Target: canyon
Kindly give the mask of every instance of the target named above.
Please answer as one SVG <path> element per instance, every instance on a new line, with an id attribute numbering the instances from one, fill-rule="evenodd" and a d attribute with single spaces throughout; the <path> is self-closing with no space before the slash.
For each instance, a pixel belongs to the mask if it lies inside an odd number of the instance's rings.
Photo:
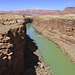
<path id="1" fill-rule="evenodd" d="M 61 15 L 63 16 L 59 15 L 46 15 L 44 16 L 40 16 L 36 17 L 33 19 L 34 23 L 33 27 L 34 27 L 37 32 L 41 34 L 39 35 L 42 35 L 47 38 L 51 40 L 57 44 L 57 46 L 58 44 L 64 54 L 66 54 L 73 63 L 75 64 L 75 17 L 72 15 Z"/>
<path id="2" fill-rule="evenodd" d="M 38 47 L 37 47 L 35 42 L 34 41 L 34 40 L 27 36 L 26 31 L 26 24 L 29 23 L 30 23 L 34 20 L 31 18 L 25 18 L 25 16 L 23 15 L 11 15 L 7 14 L 9 15 L 0 15 L 0 75 L 42 75 L 40 74 L 47 75 L 51 75 L 52 73 L 52 72 L 46 64 L 43 59 L 38 49 Z"/>
<path id="3" fill-rule="evenodd" d="M 58 15 L 48 15 L 34 16 L 30 16 L 14 14 L 0 14 L 0 75 L 17 75 L 53 75 L 54 73 L 50 68 L 50 64 L 45 62 L 43 56 L 40 52 L 40 51 L 42 51 L 38 49 L 39 45 L 41 50 L 43 48 L 46 48 L 44 47 L 45 41 L 47 45 L 46 49 L 45 50 L 49 51 L 50 51 L 51 48 L 54 49 L 56 43 L 58 45 L 59 49 L 56 49 L 57 50 L 61 49 L 63 53 L 68 56 L 69 59 L 75 64 L 75 31 L 75 16 L 74 14 Z M 70 68 L 72 66 L 71 70 L 72 69 L 74 68 L 71 62 L 66 58 L 64 58 L 64 55 L 62 56 L 64 60 L 68 60 L 69 64 L 68 62 Z M 58 73 L 55 75 L 61 74 L 61 71 L 64 74 L 71 74 L 71 72 L 75 73 L 74 70 L 69 73 L 69 72 L 64 73 L 64 72 L 60 70 L 60 74 L 57 70 L 56 72 Z M 47 60 L 53 63 L 53 61 L 51 61 L 56 59 L 49 57 L 46 57 L 50 55 L 49 54 L 45 52 L 46 56 L 45 57 L 50 58 L 52 59 Z M 33 21 L 33 25 L 29 27 L 31 28 L 30 30 L 25 26 L 28 26 L 29 23 L 32 23 Z M 74 8 L 67 8 L 64 10 L 66 14 L 66 12 L 65 10 L 69 11 L 68 9 L 72 10 L 73 9 L 74 11 Z M 51 42 L 47 42 L 50 41 L 50 40 L 54 42 L 53 46 L 51 46 Z M 63 63 L 59 62 L 61 63 L 53 64 L 53 67 L 55 64 L 55 66 L 59 64 L 61 65 Z M 47 38 L 47 39 L 42 38 L 38 38 L 43 36 Z M 30 35 L 27 34 L 27 30 L 29 30 L 29 33 Z M 58 53 L 58 54 L 62 55 L 59 51 Z M 50 49 L 47 50 L 47 48 L 47 47 Z M 57 57 L 59 56 L 56 53 Z M 42 52 L 44 53 L 44 52 L 43 49 Z M 55 50 L 55 53 L 53 55 L 57 52 Z M 36 32 L 35 33 L 35 34 L 32 33 Z M 36 34 L 37 32 L 38 34 L 38 35 Z M 39 39 L 40 41 L 40 43 L 39 43 Z M 34 32 L 33 30 L 34 27 Z M 30 37 L 32 36 L 33 38 Z M 38 42 L 34 42 L 37 41 L 38 41 Z M 65 67 L 61 68 L 62 69 Z M 58 60 L 59 58 L 56 60 Z M 67 71 L 69 71 L 68 69 Z M 37 37 L 38 36 L 40 37 Z"/>

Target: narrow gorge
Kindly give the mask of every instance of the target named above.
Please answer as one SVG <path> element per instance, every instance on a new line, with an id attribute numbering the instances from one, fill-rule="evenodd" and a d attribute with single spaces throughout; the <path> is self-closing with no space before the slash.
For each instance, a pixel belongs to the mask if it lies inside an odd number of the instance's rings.
<path id="1" fill-rule="evenodd" d="M 0 75 L 42 75 L 40 74 L 47 75 L 51 75 L 50 69 L 49 68 L 43 60 L 43 59 L 34 40 L 27 36 L 26 31 L 27 31 L 26 26 L 27 23 L 30 23 L 34 20 L 32 19 L 23 17 L 25 16 L 23 15 L 0 15 Z"/>

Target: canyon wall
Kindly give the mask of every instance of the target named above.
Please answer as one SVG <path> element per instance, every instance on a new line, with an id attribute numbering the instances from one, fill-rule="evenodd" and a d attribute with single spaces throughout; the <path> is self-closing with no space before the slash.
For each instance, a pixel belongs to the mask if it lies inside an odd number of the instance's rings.
<path id="1" fill-rule="evenodd" d="M 29 38 L 26 34 L 26 24 L 28 23 L 30 23 L 34 20 L 31 18 L 25 18 L 25 16 L 23 15 L 0 15 L 0 75 L 42 75 L 40 74 L 45 75 L 52 75 L 53 73 L 49 68 L 47 64 L 44 62 L 42 57 L 39 51 L 37 46 L 36 45 L 36 44 L 33 39 Z"/>
<path id="2" fill-rule="evenodd" d="M 25 70 L 25 66 L 28 67 L 26 63 L 25 65 L 25 60 L 28 60 L 24 58 L 26 57 L 24 57 L 27 51 L 28 51 L 26 43 L 26 36 L 27 38 L 26 31 L 26 25 L 27 23 L 31 23 L 32 21 L 33 20 L 29 18 L 25 18 L 24 15 L 0 15 L 0 75 L 24 75 Z"/>
<path id="3" fill-rule="evenodd" d="M 26 39 L 25 41 L 26 35 L 26 28 L 25 24 L 26 24 L 22 18 L 21 22 L 15 22 L 18 20 L 14 19 L 9 19 L 3 20 L 5 19 L 0 19 L 0 24 L 1 22 L 0 29 L 0 75 L 23 75 L 24 73 L 24 50 L 26 50 Z"/>
<path id="4" fill-rule="evenodd" d="M 74 64 L 75 62 L 75 19 L 73 19 L 69 18 L 71 19 L 67 18 L 68 19 L 64 18 L 60 17 L 61 18 L 56 17 L 52 17 L 46 16 L 48 17 L 43 17 L 39 16 L 41 17 L 34 18 L 34 23 L 33 27 L 41 34 L 46 37 L 50 39 L 54 42 L 59 45 L 59 46 L 63 52 L 65 54 L 71 59 Z"/>

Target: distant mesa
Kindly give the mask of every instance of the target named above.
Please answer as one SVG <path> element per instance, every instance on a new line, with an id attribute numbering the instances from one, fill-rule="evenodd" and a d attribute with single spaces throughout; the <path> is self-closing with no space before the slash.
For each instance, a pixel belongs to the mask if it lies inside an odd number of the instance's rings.
<path id="1" fill-rule="evenodd" d="M 67 11 L 67 10 L 71 11 L 69 10 L 75 11 L 75 7 L 66 7 L 68 8 L 63 9 Z"/>
<path id="2" fill-rule="evenodd" d="M 67 14 L 75 14 L 75 7 L 69 7 L 65 8 L 63 11 L 57 10 L 30 10 L 26 9 L 28 10 L 24 10 L 12 11 L 0 11 L 0 14 L 19 14 L 32 15 L 36 16 L 43 15 L 59 15 L 64 14 L 62 15 Z"/>
<path id="3" fill-rule="evenodd" d="M 62 12 L 64 14 L 75 14 L 75 7 L 69 7 L 65 8 Z"/>

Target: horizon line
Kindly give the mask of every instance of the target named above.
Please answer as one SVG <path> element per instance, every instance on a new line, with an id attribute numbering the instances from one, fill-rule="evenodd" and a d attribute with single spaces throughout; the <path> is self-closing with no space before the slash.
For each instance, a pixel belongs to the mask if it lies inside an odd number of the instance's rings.
<path id="1" fill-rule="evenodd" d="M 63 11 L 65 8 L 63 10 L 55 9 L 41 9 L 37 8 L 39 9 L 22 9 L 10 10 L 0 10 L 1 11 L 18 11 L 29 10 L 54 10 Z M 65 7 L 68 8 L 75 8 L 73 7 Z"/>

